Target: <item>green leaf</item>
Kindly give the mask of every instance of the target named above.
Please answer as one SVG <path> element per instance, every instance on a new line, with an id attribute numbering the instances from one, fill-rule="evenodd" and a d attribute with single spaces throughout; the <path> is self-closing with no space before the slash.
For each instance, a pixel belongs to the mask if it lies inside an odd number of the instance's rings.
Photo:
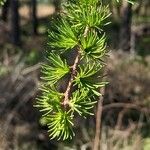
<path id="1" fill-rule="evenodd" d="M 89 90 L 83 88 L 79 90 L 77 90 L 74 92 L 70 101 L 69 104 L 71 108 L 71 111 L 76 112 L 81 116 L 85 116 L 84 117 L 87 115 L 93 115 L 93 113 L 91 113 L 91 109 L 93 108 L 95 103 L 97 102 L 95 101 L 91 101 L 89 94 Z"/>
<path id="2" fill-rule="evenodd" d="M 81 39 L 81 44 L 83 48 L 82 49 L 82 55 L 85 55 L 91 58 L 96 59 L 100 59 L 105 55 L 106 51 L 106 38 L 104 33 L 100 38 L 99 38 L 97 34 L 98 33 L 94 31 L 90 31 L 90 33 L 89 31 L 86 37 L 82 36 Z"/>
<path id="3" fill-rule="evenodd" d="M 50 88 L 46 86 L 43 85 L 41 88 L 42 93 L 41 97 L 40 95 L 38 99 L 37 97 L 37 101 L 35 107 L 39 108 L 40 110 L 41 113 L 42 111 L 43 116 L 47 116 L 47 115 L 51 114 L 51 112 L 60 110 L 61 108 L 61 100 L 63 96 L 63 94 L 58 92 L 55 87 Z"/>
<path id="4" fill-rule="evenodd" d="M 64 50 L 70 49 L 76 46 L 78 42 L 77 38 L 76 37 L 75 32 L 71 26 L 66 20 L 62 18 L 59 18 L 57 19 L 53 22 L 51 26 L 51 31 L 50 29 L 48 33 L 49 41 L 49 46 L 55 50 L 55 49 L 59 50 L 58 49 L 63 51 Z"/>
<path id="5" fill-rule="evenodd" d="M 43 65 L 42 68 L 42 72 L 44 76 L 45 77 L 42 77 L 43 80 L 44 78 L 45 82 L 46 80 L 48 85 L 52 85 L 59 81 L 60 79 L 68 73 L 69 73 L 69 69 L 70 71 L 68 64 L 67 66 L 67 62 L 65 60 L 63 61 L 60 57 L 60 56 L 53 53 L 52 55 L 52 53 L 48 56 L 48 60 L 50 64 L 46 65 Z"/>
<path id="6" fill-rule="evenodd" d="M 88 64 L 85 66 L 80 67 L 82 66 L 80 66 L 79 72 L 78 72 L 76 77 L 74 81 L 76 86 L 77 83 L 78 87 L 78 88 L 82 89 L 83 88 L 89 89 L 89 91 L 93 92 L 96 96 L 100 96 L 101 95 L 99 91 L 98 93 L 99 88 L 103 87 L 107 84 L 109 83 L 107 82 L 100 82 L 99 76 L 97 76 L 98 73 L 102 68 L 104 66 L 100 65 L 92 64 Z"/>
<path id="7" fill-rule="evenodd" d="M 64 6 L 67 14 L 68 15 L 67 18 L 73 25 L 74 26 L 82 29 L 86 27 L 86 26 L 90 27 L 94 27 L 97 28 L 102 27 L 104 24 L 108 24 L 108 21 L 105 20 L 110 16 L 110 14 L 108 6 L 102 6 L 99 2 L 99 0 L 80 0 L 76 1 L 77 0 L 69 2 Z"/>
<path id="8" fill-rule="evenodd" d="M 57 138 L 58 140 L 61 139 L 65 140 L 68 139 L 72 139 L 74 135 L 74 133 L 72 129 L 73 124 L 72 119 L 72 117 L 67 112 L 63 111 L 58 111 L 60 112 L 57 112 L 49 116 L 47 119 L 49 123 L 48 124 L 49 131 L 49 135 L 51 139 Z"/>

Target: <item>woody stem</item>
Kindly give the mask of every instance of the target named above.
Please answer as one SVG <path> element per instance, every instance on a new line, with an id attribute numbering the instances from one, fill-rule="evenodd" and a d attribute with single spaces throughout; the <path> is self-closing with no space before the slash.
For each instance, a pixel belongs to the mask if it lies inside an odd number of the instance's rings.
<path id="1" fill-rule="evenodd" d="M 62 104 L 64 105 L 62 106 L 65 106 L 69 104 L 69 98 L 71 94 L 71 92 L 73 85 L 73 81 L 76 75 L 77 68 L 80 61 L 80 54 L 81 56 L 80 52 L 80 48 L 78 48 L 77 51 L 76 57 L 73 65 L 72 68 L 71 76 L 69 81 L 68 84 L 67 88 L 64 94 L 64 99 Z M 83 36 L 86 37 L 89 30 L 89 29 L 88 25 L 85 29 Z"/>

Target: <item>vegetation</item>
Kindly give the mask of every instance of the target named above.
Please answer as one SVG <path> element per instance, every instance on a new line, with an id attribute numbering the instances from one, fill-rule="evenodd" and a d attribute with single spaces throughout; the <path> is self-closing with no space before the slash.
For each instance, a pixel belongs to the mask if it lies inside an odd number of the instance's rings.
<path id="1" fill-rule="evenodd" d="M 102 28 L 110 22 L 106 20 L 110 15 L 109 11 L 108 6 L 103 6 L 103 4 L 97 0 L 80 0 L 78 1 L 74 0 L 70 2 L 66 2 L 63 8 L 63 12 L 53 20 L 52 26 L 49 30 L 49 45 L 52 51 L 48 52 L 48 57 L 49 65 L 43 65 L 42 71 L 44 75 L 44 82 L 41 89 L 42 91 L 42 96 L 38 99 L 36 107 L 39 107 L 41 112 L 43 112 L 43 116 L 46 120 L 48 126 L 51 139 L 55 138 L 64 140 L 71 139 L 74 134 L 72 127 L 74 126 L 73 120 L 76 114 L 78 114 L 83 117 L 85 117 L 88 115 L 92 115 L 91 110 L 96 102 L 98 96 L 101 96 L 101 93 L 99 92 L 99 88 L 103 87 L 108 83 L 102 81 L 104 63 L 104 59 L 107 54 L 106 45 L 106 38 L 105 33 Z M 63 91 L 59 90 L 59 85 L 63 79 L 67 74 L 69 79 L 67 85 Z M 73 64 L 69 64 L 68 58 L 63 58 L 63 53 L 70 53 L 74 50 L 75 56 L 71 56 L 74 60 Z"/>
<path id="2" fill-rule="evenodd" d="M 102 29 L 104 25 L 108 24 L 108 21 L 106 20 L 110 15 L 109 11 L 107 6 L 104 6 L 96 0 L 82 0 L 78 1 L 74 1 L 68 2 L 64 5 L 64 12 L 59 15 L 55 20 L 49 31 L 49 45 L 52 51 L 48 52 L 48 57 L 49 65 L 43 65 L 42 71 L 44 75 L 43 79 L 45 80 L 42 87 L 42 96 L 38 99 L 36 107 L 39 107 L 43 114 L 44 118 L 46 118 L 49 129 L 50 136 L 52 139 L 55 138 L 66 140 L 67 138 L 71 139 L 74 134 L 72 127 L 73 127 L 73 120 L 76 114 L 78 114 L 83 117 L 85 117 L 88 115 L 92 115 L 91 110 L 96 102 L 98 96 L 100 96 L 99 89 L 100 87 L 104 87 L 107 83 L 102 81 L 103 71 L 101 74 L 97 73 L 103 70 L 104 64 L 103 60 L 107 53 L 106 46 L 106 39 L 104 31 Z M 67 74 L 69 79 L 64 91 L 60 91 L 58 86 Z M 71 53 L 72 50 L 75 54 L 75 56 L 71 56 L 74 61 L 72 64 L 69 64 L 69 58 L 63 58 L 63 53 Z"/>
<path id="3" fill-rule="evenodd" d="M 150 0 L 133 0 L 132 2 L 127 0 L 103 0 L 102 2 L 97 0 L 92 1 L 84 0 L 28 0 L 5 0 L 0 2 L 0 91 L 0 150 L 15 149 L 27 150 L 29 149 L 38 150 L 45 150 L 52 149 L 65 150 L 69 149 L 94 150 L 118 150 L 122 149 L 135 150 L 148 150 L 150 145 L 149 142 L 150 113 L 149 108 L 150 104 L 149 89 L 150 82 L 149 79 L 150 74 L 149 69 L 150 65 L 149 48 L 150 48 L 149 41 L 150 30 L 149 21 Z M 41 120 L 39 118 L 42 114 Z"/>

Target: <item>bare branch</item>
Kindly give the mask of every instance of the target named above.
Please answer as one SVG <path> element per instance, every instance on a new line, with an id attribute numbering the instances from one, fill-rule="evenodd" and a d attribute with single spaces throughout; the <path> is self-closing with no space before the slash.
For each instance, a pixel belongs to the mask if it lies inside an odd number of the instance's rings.
<path id="1" fill-rule="evenodd" d="M 103 97 L 101 96 L 98 102 L 97 110 L 96 115 L 96 126 L 95 137 L 94 141 L 93 150 L 100 150 L 100 146 L 101 132 L 101 126 L 102 120 L 101 122 L 103 107 Z M 102 88 L 101 90 L 101 94 L 104 95 L 105 91 L 105 88 Z"/>

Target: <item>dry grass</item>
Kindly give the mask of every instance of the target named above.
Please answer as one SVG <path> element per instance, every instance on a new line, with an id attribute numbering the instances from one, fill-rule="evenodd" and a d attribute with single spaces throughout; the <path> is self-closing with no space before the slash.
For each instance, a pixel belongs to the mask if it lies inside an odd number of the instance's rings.
<path id="1" fill-rule="evenodd" d="M 148 139 L 146 143 L 139 132 L 141 126 L 145 123 L 141 120 L 135 122 L 130 119 L 126 118 L 129 123 L 126 127 L 122 121 L 123 117 L 131 108 L 131 106 L 137 107 L 137 111 L 141 111 L 144 106 L 148 111 L 149 101 L 149 60 L 150 59 L 146 58 L 146 64 L 142 62 L 138 59 L 131 59 L 125 54 L 112 53 L 109 60 L 108 67 L 109 71 L 108 76 L 110 83 L 106 90 L 106 100 L 103 113 L 105 114 L 102 121 L 104 122 L 108 119 L 113 120 L 114 115 L 118 116 L 118 119 L 114 127 L 114 128 L 103 126 L 102 133 L 101 146 L 102 146 L 101 150 L 142 150 L 146 144 L 148 148 Z M 9 71 L 1 77 L 0 80 L 1 87 L 0 88 L 0 112 L 2 117 L 0 119 L 1 123 L 0 142 L 0 150 L 5 150 L 9 149 L 13 144 L 12 150 L 26 150 L 31 149 L 36 150 L 42 144 L 36 142 L 40 140 L 44 142 L 48 145 L 48 140 L 47 134 L 43 133 L 38 129 L 37 114 L 33 108 L 33 103 L 36 95 L 38 91 L 37 88 L 39 84 L 39 80 L 38 76 L 39 72 L 39 67 L 36 65 L 29 67 L 27 67 L 22 58 L 18 54 L 14 56 L 4 55 L 1 59 L 1 65 Z M 94 127 L 90 125 L 90 133 L 87 127 L 87 122 L 81 125 L 81 131 L 71 146 L 67 147 L 61 144 L 59 150 L 77 150 L 77 147 L 82 150 L 87 150 L 88 146 L 90 148 L 92 143 Z M 121 108 L 119 112 L 113 111 L 112 107 L 110 105 L 115 104 L 122 104 Z M 93 120 L 87 120 L 89 125 Z M 108 107 L 108 102 L 111 109 L 105 108 Z M 49 146 L 46 146 L 45 150 L 48 149 Z M 147 111 L 147 115 L 149 118 L 149 114 Z"/>

